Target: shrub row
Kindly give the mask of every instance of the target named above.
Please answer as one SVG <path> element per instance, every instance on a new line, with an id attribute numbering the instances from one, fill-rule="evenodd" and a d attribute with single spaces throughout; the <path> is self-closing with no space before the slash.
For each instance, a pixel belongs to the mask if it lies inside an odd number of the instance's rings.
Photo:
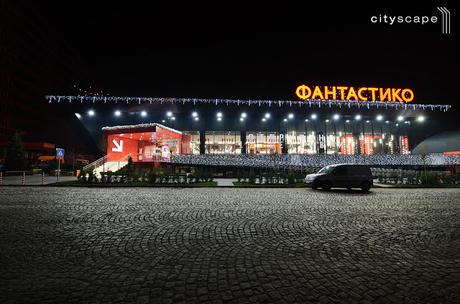
<path id="1" fill-rule="evenodd" d="M 256 174 L 253 169 L 248 170 L 238 170 L 236 174 L 238 182 L 253 184 L 265 184 L 269 185 L 274 184 L 293 184 L 303 182 L 305 175 L 304 173 L 297 171 L 267 171 Z"/>
<path id="2" fill-rule="evenodd" d="M 391 172 L 387 174 L 383 174 L 378 178 L 379 182 L 384 184 L 403 185 L 434 185 L 432 186 L 441 185 L 460 185 L 460 174 L 456 174 L 433 172 L 415 171 L 406 172 L 402 171 L 400 172 Z"/>
<path id="3" fill-rule="evenodd" d="M 140 175 L 130 172 L 112 172 L 102 173 L 101 178 L 97 178 L 92 171 L 86 172 L 82 172 L 78 178 L 78 182 L 86 184 L 101 183 L 135 183 L 164 184 L 189 184 L 203 182 L 213 182 L 213 174 L 209 171 L 200 170 L 193 174 L 169 174 L 153 170 L 149 170 Z"/>

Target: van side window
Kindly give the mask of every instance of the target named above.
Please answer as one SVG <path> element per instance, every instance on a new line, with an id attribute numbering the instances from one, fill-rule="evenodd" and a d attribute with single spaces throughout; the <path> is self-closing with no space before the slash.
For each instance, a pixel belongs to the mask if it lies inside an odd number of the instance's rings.
<path id="1" fill-rule="evenodd" d="M 362 170 L 363 171 L 361 167 L 359 166 L 350 166 L 349 169 L 349 174 L 352 175 L 358 175 L 362 174 Z"/>
<path id="2" fill-rule="evenodd" d="M 335 175 L 343 176 L 347 174 L 347 168 L 345 166 L 341 166 L 337 168 L 334 171 Z"/>
<path id="3" fill-rule="evenodd" d="M 349 175 L 369 175 L 369 171 L 370 171 L 369 167 L 365 166 L 351 166 L 347 169 L 349 170 Z"/>

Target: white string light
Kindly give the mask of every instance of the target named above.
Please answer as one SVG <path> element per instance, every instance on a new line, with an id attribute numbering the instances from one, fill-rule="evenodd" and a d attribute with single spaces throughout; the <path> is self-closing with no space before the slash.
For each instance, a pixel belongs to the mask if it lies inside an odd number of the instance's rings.
<path id="1" fill-rule="evenodd" d="M 197 103 L 207 104 L 214 103 L 215 105 L 222 104 L 228 105 L 233 104 L 239 105 L 240 104 L 249 105 L 254 104 L 271 106 L 272 103 L 278 103 L 279 106 L 286 105 L 297 105 L 301 106 L 306 105 L 320 107 L 326 103 L 329 107 L 334 106 L 341 108 L 342 104 L 346 104 L 349 108 L 352 106 L 359 107 L 364 106 L 368 108 L 373 107 L 379 108 L 380 107 L 399 109 L 407 109 L 408 105 L 404 103 L 393 102 L 371 101 L 337 100 L 317 100 L 317 99 L 298 101 L 299 100 L 246 100 L 220 99 L 178 98 L 163 98 L 141 97 L 127 97 L 105 96 L 71 96 L 47 95 L 46 98 L 50 104 L 51 103 L 56 101 L 59 103 L 62 101 L 72 103 L 73 100 L 79 100 L 81 104 L 84 101 L 93 103 L 124 102 L 129 103 L 136 100 L 138 104 L 145 103 L 158 103 L 162 104 L 163 102 L 176 103 L 193 103 L 194 105 Z M 410 107 L 415 110 L 416 109 L 424 110 L 429 109 L 433 110 L 438 109 L 445 112 L 451 108 L 451 105 L 441 104 L 411 104 Z"/>

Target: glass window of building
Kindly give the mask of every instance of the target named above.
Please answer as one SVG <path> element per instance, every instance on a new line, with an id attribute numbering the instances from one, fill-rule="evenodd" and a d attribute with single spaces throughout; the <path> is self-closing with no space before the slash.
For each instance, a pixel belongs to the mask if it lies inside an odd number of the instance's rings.
<path id="1" fill-rule="evenodd" d="M 286 139 L 288 151 L 289 154 L 296 154 L 300 153 L 299 151 L 300 145 L 301 147 L 301 142 L 299 139 L 298 133 L 295 131 L 290 131 L 286 133 Z"/>
<path id="2" fill-rule="evenodd" d="M 199 131 L 185 131 L 184 133 L 183 131 L 182 144 L 182 153 L 185 154 L 192 154 L 196 155 L 200 154 L 200 136 Z"/>
<path id="3" fill-rule="evenodd" d="M 232 131 L 228 132 L 212 131 L 205 131 L 205 149 L 207 154 L 241 154 L 241 139 L 240 132 L 236 132 Z"/>
<path id="4" fill-rule="evenodd" d="M 257 132 L 251 131 L 246 133 L 246 154 L 274 154 L 276 150 L 277 154 L 281 154 L 281 147 L 279 139 L 279 134 L 276 132 Z"/>
<path id="5" fill-rule="evenodd" d="M 341 135 L 339 140 L 340 144 L 340 154 L 345 155 L 351 155 L 355 154 L 355 140 L 352 134 L 350 133 L 345 133 Z"/>
<path id="6" fill-rule="evenodd" d="M 400 140 L 401 154 L 410 154 L 409 148 L 409 144 L 408 137 L 406 136 L 400 136 Z"/>

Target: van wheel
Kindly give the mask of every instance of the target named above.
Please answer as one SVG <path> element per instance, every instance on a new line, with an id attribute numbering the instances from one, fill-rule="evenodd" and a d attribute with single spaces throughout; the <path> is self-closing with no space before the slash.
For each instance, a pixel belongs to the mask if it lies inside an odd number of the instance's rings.
<path id="1" fill-rule="evenodd" d="M 331 189 L 331 183 L 329 181 L 325 181 L 323 182 L 322 183 L 322 189 L 328 191 Z"/>
<path id="2" fill-rule="evenodd" d="M 368 182 L 363 182 L 361 186 L 361 190 L 364 192 L 368 192 L 370 189 L 370 183 Z"/>
<path id="3" fill-rule="evenodd" d="M 317 188 L 318 190 L 319 185 L 318 181 L 313 181 L 312 185 L 312 189 L 316 190 Z"/>

